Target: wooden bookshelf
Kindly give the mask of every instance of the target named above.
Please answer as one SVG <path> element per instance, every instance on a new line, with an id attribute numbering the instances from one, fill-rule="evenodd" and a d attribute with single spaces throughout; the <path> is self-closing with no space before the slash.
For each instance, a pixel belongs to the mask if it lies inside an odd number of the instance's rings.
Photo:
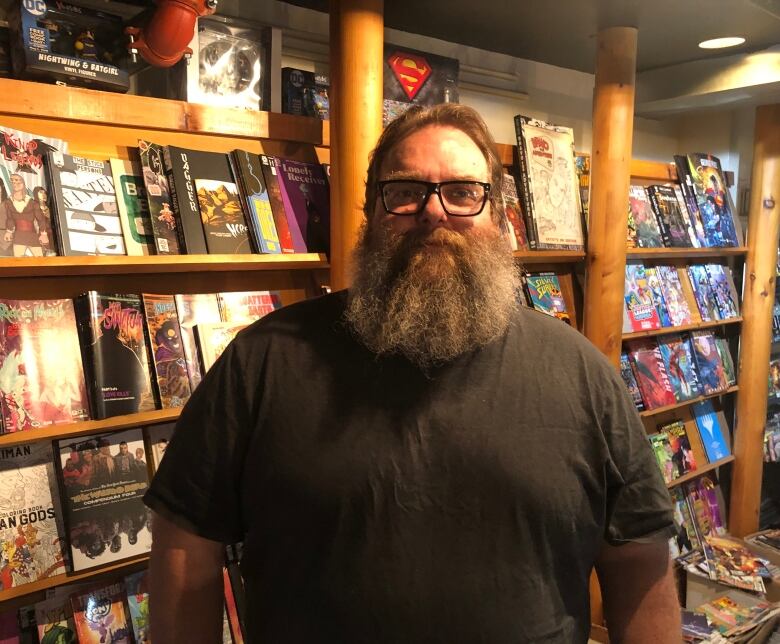
<path id="1" fill-rule="evenodd" d="M 36 442 L 65 438 L 71 438 L 98 433 L 151 425 L 166 422 L 175 421 L 180 413 L 180 408 L 157 410 L 113 417 L 101 420 L 92 420 L 73 423 L 48 425 L 37 429 L 0 435 L 0 449 L 8 448 L 19 445 Z"/>
<path id="2" fill-rule="evenodd" d="M 730 455 L 723 458 L 699 467 L 695 470 L 675 479 L 667 484 L 667 488 L 670 489 L 699 477 L 735 460 L 734 455 Z"/>
<path id="3" fill-rule="evenodd" d="M 735 317 L 726 319 L 708 322 L 702 322 L 679 326 L 665 327 L 658 329 L 647 330 L 623 334 L 621 339 L 628 340 L 652 336 L 657 336 L 683 332 L 688 331 L 692 331 L 741 323 L 744 319 L 741 317 Z"/>
<path id="4" fill-rule="evenodd" d="M 702 258 L 743 256 L 747 254 L 747 247 L 724 247 L 702 248 L 633 248 L 627 249 L 627 260 L 642 259 L 681 259 L 696 260 Z"/>
<path id="5" fill-rule="evenodd" d="M 738 385 L 734 385 L 728 389 L 715 393 L 694 398 L 690 400 L 660 407 L 640 412 L 641 417 L 648 417 L 674 410 L 684 408 L 707 399 L 718 397 L 736 392 L 740 389 Z"/>
<path id="6" fill-rule="evenodd" d="M 563 264 L 576 263 L 585 260 L 586 255 L 584 251 L 550 250 L 529 250 L 525 251 L 514 251 L 513 256 L 524 265 L 541 264 Z"/>

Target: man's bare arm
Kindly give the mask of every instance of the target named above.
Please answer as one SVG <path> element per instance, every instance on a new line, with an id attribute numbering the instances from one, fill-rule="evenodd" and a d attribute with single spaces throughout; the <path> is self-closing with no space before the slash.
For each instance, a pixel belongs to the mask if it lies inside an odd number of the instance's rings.
<path id="1" fill-rule="evenodd" d="M 223 585 L 222 568 L 224 560 L 224 545 L 192 534 L 155 513 L 153 519 L 153 541 L 150 565 L 150 601 L 151 641 L 169 644 L 186 644 L 221 641 L 223 605 Z"/>
<path id="2" fill-rule="evenodd" d="M 629 543 L 616 547 L 604 544 L 596 565 L 604 601 L 604 610 L 611 644 L 679 644 L 681 640 L 680 608 L 666 541 L 649 543 Z"/>

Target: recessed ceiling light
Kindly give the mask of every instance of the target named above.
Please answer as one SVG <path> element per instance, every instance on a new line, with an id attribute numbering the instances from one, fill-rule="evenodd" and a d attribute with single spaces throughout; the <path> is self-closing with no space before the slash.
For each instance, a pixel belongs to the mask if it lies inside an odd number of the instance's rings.
<path id="1" fill-rule="evenodd" d="M 745 38 L 741 37 L 725 37 L 721 38 L 717 38 L 703 41 L 699 43 L 698 47 L 705 49 L 715 49 L 731 47 L 740 45 L 745 42 Z"/>

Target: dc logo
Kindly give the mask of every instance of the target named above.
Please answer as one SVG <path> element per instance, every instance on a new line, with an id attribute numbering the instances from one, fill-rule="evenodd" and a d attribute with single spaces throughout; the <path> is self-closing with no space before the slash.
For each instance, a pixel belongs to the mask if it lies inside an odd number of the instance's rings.
<path id="1" fill-rule="evenodd" d="M 42 0 L 24 0 L 23 4 L 25 9 L 31 14 L 37 16 L 43 16 L 46 12 L 46 3 Z"/>
<path id="2" fill-rule="evenodd" d="M 304 83 L 304 77 L 302 73 L 298 70 L 293 70 L 290 74 L 289 80 L 294 87 L 301 87 Z"/>

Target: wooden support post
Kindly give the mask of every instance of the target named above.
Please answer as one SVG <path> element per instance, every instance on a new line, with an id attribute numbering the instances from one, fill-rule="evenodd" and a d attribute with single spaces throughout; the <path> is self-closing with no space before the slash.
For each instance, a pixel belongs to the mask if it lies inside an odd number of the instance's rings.
<path id="1" fill-rule="evenodd" d="M 349 283 L 349 263 L 359 227 L 363 220 L 363 205 L 368 157 L 382 130 L 383 60 L 383 0 L 330 0 L 330 26 L 331 92 L 330 115 L 331 137 L 331 286 L 333 290 L 345 288 Z"/>
<path id="2" fill-rule="evenodd" d="M 734 445 L 735 460 L 730 503 L 729 526 L 731 534 L 742 536 L 758 530 L 763 464 L 763 438 L 767 409 L 767 384 L 769 367 L 776 270 L 776 260 L 780 227 L 780 104 L 757 107 L 756 116 L 754 154 L 748 229 L 748 246 L 743 293 L 742 315 L 743 319 L 738 374 L 739 391 L 736 410 L 737 422 Z"/>
<path id="3" fill-rule="evenodd" d="M 621 345 L 625 262 L 626 258 L 627 214 L 633 129 L 637 38 L 637 29 L 629 27 L 606 28 L 598 34 L 593 113 L 593 146 L 591 158 L 591 181 L 588 236 L 588 245 L 584 316 L 584 333 L 618 368 Z"/>

